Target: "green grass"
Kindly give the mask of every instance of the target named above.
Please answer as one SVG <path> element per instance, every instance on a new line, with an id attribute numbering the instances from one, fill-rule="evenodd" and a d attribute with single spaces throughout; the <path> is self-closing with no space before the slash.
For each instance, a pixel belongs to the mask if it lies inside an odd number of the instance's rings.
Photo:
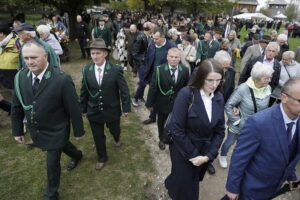
<path id="1" fill-rule="evenodd" d="M 83 160 L 75 170 L 69 172 L 65 169 L 69 159 L 64 153 L 61 160 L 62 172 L 61 176 L 60 195 L 62 200 L 143 200 L 150 199 L 151 194 L 148 189 L 151 184 L 151 178 L 155 172 L 151 159 L 149 150 L 145 144 L 142 134 L 147 134 L 140 125 L 138 116 L 134 113 L 130 113 L 127 118 L 122 117 L 122 132 L 121 136 L 123 144 L 120 148 L 115 147 L 112 137 L 106 129 L 107 143 L 107 148 L 109 159 L 104 169 L 100 171 L 96 171 L 94 167 L 97 160 L 94 144 L 88 121 L 84 118 L 84 124 L 86 133 L 85 138 L 79 141 L 75 141 L 71 133 L 71 140 L 84 154 Z M 0 140 L 0 199 L 9 200 L 41 200 L 46 183 L 45 157 L 46 153 L 36 148 L 32 148 L 16 143 L 11 135 L 10 123 L 8 117 L 0 110 L 0 115 L 2 126 L 0 130 L 1 135 Z M 71 61 L 62 65 L 62 69 L 73 76 L 77 91 L 79 91 L 81 79 L 81 67 L 90 61 L 79 59 L 80 55 L 77 44 L 71 44 L 70 48 L 72 52 Z M 132 80 L 128 80 L 129 85 L 133 86 Z"/>

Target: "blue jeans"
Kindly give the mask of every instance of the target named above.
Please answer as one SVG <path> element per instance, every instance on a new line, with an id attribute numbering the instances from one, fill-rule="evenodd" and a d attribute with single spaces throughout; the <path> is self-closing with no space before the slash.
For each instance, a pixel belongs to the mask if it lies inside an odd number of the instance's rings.
<path id="1" fill-rule="evenodd" d="M 227 154 L 229 150 L 230 147 L 234 144 L 238 137 L 238 134 L 233 133 L 228 130 L 227 138 L 226 139 L 221 148 L 221 156 L 227 156 Z"/>
<path id="2" fill-rule="evenodd" d="M 143 72 L 143 67 L 145 66 L 141 66 L 137 68 L 138 77 L 139 77 L 138 87 L 137 89 L 134 97 L 136 101 L 137 100 L 143 98 L 144 94 L 145 86 L 146 88 L 147 84 L 145 81 L 143 75 L 144 77 Z"/>

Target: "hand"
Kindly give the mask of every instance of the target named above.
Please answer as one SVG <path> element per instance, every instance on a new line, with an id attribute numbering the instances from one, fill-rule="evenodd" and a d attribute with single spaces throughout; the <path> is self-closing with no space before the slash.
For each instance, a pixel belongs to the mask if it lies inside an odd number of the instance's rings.
<path id="1" fill-rule="evenodd" d="M 201 59 L 197 59 L 195 63 L 196 63 L 196 66 L 199 62 L 200 64 Z"/>
<path id="2" fill-rule="evenodd" d="M 127 117 L 129 113 L 127 112 L 125 112 L 123 113 L 125 117 Z"/>
<path id="3" fill-rule="evenodd" d="M 75 141 L 76 139 L 77 141 L 83 139 L 84 137 L 84 135 L 80 137 L 75 137 Z"/>
<path id="4" fill-rule="evenodd" d="M 106 47 L 109 49 L 111 49 L 111 46 Z"/>
<path id="5" fill-rule="evenodd" d="M 233 107 L 233 111 L 232 109 L 233 115 L 238 116 L 240 113 L 238 108 L 237 107 Z"/>
<path id="6" fill-rule="evenodd" d="M 84 113 L 83 112 L 82 117 L 86 118 L 88 116 L 86 115 L 88 114 Z"/>
<path id="7" fill-rule="evenodd" d="M 25 140 L 24 136 L 18 136 L 14 137 L 14 138 L 18 143 L 25 144 Z"/>
<path id="8" fill-rule="evenodd" d="M 191 161 L 193 165 L 198 166 L 199 166 L 209 161 L 209 158 L 206 156 L 199 156 L 189 159 L 190 163 Z"/>
<path id="9" fill-rule="evenodd" d="M 4 100 L 4 98 L 0 93 L 0 102 Z"/>
<path id="10" fill-rule="evenodd" d="M 240 196 L 238 194 L 234 194 L 227 191 L 227 193 L 226 193 L 229 199 L 232 200 L 238 200 L 238 196 Z"/>
<path id="11" fill-rule="evenodd" d="M 90 41 L 88 37 L 86 40 L 88 43 Z"/>
<path id="12" fill-rule="evenodd" d="M 75 41 L 78 42 L 78 39 L 76 37 Z"/>
<path id="13" fill-rule="evenodd" d="M 154 108 L 152 107 L 147 107 L 148 110 L 152 112 Z"/>
<path id="14" fill-rule="evenodd" d="M 293 187 L 293 183 L 297 182 L 295 181 L 290 181 L 288 182 L 289 184 L 291 192 L 292 191 L 296 190 L 300 190 L 300 183 L 297 187 Z"/>

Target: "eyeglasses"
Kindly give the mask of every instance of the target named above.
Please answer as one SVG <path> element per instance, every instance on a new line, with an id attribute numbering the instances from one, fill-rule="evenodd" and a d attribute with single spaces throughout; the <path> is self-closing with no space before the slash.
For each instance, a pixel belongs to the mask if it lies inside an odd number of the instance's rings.
<path id="1" fill-rule="evenodd" d="M 206 79 L 204 80 L 208 82 L 206 83 L 212 84 L 217 83 L 215 84 L 219 84 L 224 80 L 220 79 L 215 80 L 213 79 Z"/>
<path id="2" fill-rule="evenodd" d="M 298 102 L 299 103 L 300 103 L 300 99 L 298 99 L 286 93 L 283 93 L 286 95 L 290 98 Z"/>

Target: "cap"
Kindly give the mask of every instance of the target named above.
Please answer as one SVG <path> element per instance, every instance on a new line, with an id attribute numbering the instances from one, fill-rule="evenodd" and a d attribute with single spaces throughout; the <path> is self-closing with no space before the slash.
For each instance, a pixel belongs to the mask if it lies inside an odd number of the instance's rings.
<path id="1" fill-rule="evenodd" d="M 34 31 L 35 30 L 33 26 L 33 25 L 26 23 L 21 23 L 20 26 L 16 27 L 14 30 L 15 32 L 26 31 Z"/>

